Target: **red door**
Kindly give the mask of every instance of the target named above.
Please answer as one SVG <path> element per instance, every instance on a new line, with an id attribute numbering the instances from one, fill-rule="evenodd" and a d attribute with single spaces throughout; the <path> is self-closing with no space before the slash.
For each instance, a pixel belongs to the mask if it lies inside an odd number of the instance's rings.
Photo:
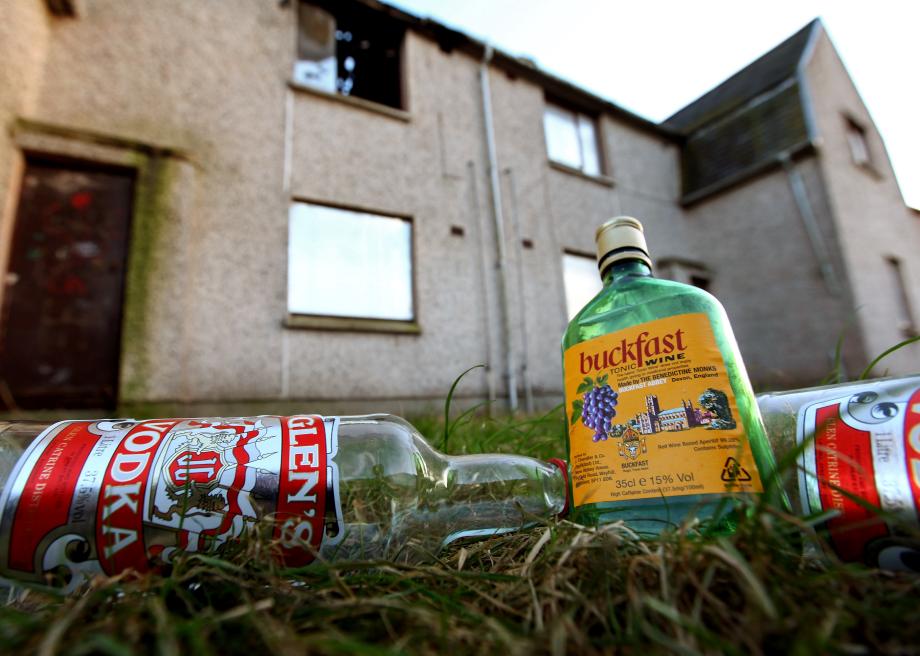
<path id="1" fill-rule="evenodd" d="M 0 400 L 6 408 L 114 408 L 117 398 L 123 293 L 134 180 L 132 172 L 30 159 L 24 173 L 5 284 L 0 331 Z"/>

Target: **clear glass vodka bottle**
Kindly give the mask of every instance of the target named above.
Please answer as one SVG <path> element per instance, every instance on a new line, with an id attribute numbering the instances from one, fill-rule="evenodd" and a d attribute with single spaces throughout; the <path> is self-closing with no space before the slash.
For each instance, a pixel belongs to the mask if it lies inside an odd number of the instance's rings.
<path id="1" fill-rule="evenodd" d="M 566 500 L 565 465 L 512 455 L 447 456 L 436 452 L 408 422 L 391 415 L 323 417 L 306 415 L 290 417 L 217 418 L 189 420 L 34 422 L 0 422 L 0 576 L 47 583 L 49 573 L 71 588 L 87 575 L 131 568 L 143 571 L 169 561 L 179 551 L 212 552 L 258 526 L 272 538 L 282 560 L 290 566 L 302 566 L 314 559 L 384 559 L 408 562 L 430 560 L 444 546 L 460 538 L 494 535 L 523 528 L 564 511 Z"/>

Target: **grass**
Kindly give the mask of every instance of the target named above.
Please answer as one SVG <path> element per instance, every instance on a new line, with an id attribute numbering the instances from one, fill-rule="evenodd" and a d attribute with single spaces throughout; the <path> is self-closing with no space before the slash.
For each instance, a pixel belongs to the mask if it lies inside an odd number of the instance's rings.
<path id="1" fill-rule="evenodd" d="M 192 555 L 179 560 L 169 575 L 132 575 L 95 580 L 79 593 L 65 598 L 30 590 L 12 591 L 0 606 L 0 652 L 12 654 L 334 654 L 599 653 L 860 654 L 920 652 L 920 625 L 915 618 L 920 578 L 803 556 L 799 539 L 812 530 L 800 520 L 762 509 L 745 519 L 732 537 L 707 540 L 695 536 L 692 523 L 654 540 L 641 540 L 617 523 L 593 530 L 555 519 L 522 532 L 454 545 L 431 564 L 416 566 L 378 562 L 332 562 L 297 571 L 283 571 L 267 556 L 268 545 L 251 538 L 221 559 Z M 450 453 L 513 452 L 545 457 L 564 455 L 564 427 L 561 409 L 533 419 L 487 418 L 473 413 L 456 418 L 448 427 L 435 418 L 420 418 L 416 423 L 441 448 L 445 439 Z"/>

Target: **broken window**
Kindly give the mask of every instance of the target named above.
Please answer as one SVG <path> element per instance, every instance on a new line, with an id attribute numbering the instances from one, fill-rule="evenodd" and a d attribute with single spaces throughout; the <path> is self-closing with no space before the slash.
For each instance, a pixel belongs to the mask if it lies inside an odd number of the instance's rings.
<path id="1" fill-rule="evenodd" d="M 598 138 L 597 122 L 594 117 L 575 111 L 554 103 L 547 101 L 544 112 L 544 127 L 548 157 L 552 161 L 582 172 L 589 175 L 600 175 L 602 171 L 600 150 Z"/>
<path id="2" fill-rule="evenodd" d="M 414 319 L 412 272 L 412 223 L 407 219 L 299 202 L 291 206 L 289 221 L 288 312 L 293 314 L 409 321 Z"/>
<path id="3" fill-rule="evenodd" d="M 563 256 L 563 265 L 564 285 L 567 314 L 569 321 L 601 290 L 602 284 L 599 274 L 595 257 L 565 252 Z"/>
<path id="4" fill-rule="evenodd" d="M 298 50 L 293 79 L 298 83 L 331 93 L 360 98 L 399 109 L 404 108 L 401 77 L 401 55 L 405 29 L 402 24 L 383 13 L 357 3 L 318 2 L 300 2 L 298 14 Z"/>

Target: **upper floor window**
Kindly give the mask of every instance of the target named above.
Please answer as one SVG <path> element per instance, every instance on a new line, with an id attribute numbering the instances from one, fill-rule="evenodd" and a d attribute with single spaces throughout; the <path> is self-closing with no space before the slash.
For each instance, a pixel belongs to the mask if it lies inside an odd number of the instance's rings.
<path id="1" fill-rule="evenodd" d="M 375 10 L 357 3 L 315 0 L 300 2 L 298 12 L 297 60 L 294 71 L 294 79 L 298 83 L 331 93 L 360 98 L 399 109 L 403 108 L 403 99 L 401 55 L 405 29 L 400 23 Z"/>
<path id="2" fill-rule="evenodd" d="M 851 118 L 846 118 L 846 134 L 852 160 L 857 166 L 872 166 L 871 156 L 865 128 Z"/>
<path id="3" fill-rule="evenodd" d="M 301 202 L 292 204 L 289 217 L 288 312 L 292 314 L 332 317 L 414 321 L 412 258 L 412 224 L 408 219 L 380 215 Z"/>
<path id="4" fill-rule="evenodd" d="M 577 170 L 588 175 L 598 176 L 602 174 L 602 161 L 598 137 L 597 120 L 593 117 L 547 101 L 544 112 L 544 127 L 548 157 L 552 161 Z"/>

